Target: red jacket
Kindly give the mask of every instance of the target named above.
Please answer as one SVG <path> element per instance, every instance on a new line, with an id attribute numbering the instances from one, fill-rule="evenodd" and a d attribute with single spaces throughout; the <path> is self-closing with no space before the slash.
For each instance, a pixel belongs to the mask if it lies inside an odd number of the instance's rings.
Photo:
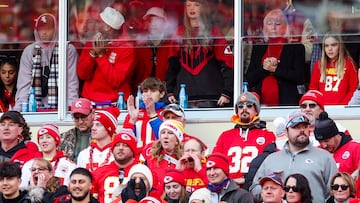
<path id="1" fill-rule="evenodd" d="M 91 42 L 86 43 L 78 61 L 78 75 L 81 80 L 84 80 L 84 84 L 81 96 L 87 98 L 92 101 L 98 102 L 105 101 L 109 101 L 116 102 L 120 91 L 124 92 L 124 99 L 126 100 L 131 93 L 132 89 L 130 79 L 133 73 L 135 65 L 135 51 L 130 43 L 115 41 L 109 44 L 107 52 L 101 57 L 94 58 L 90 56 L 89 52 L 92 46 Z"/>
<path id="2" fill-rule="evenodd" d="M 317 90 L 323 93 L 324 101 L 324 105 L 347 105 L 356 89 L 358 85 L 358 79 L 357 70 L 355 64 L 348 58 L 346 58 L 346 62 L 344 71 L 344 75 L 342 80 L 338 80 L 336 73 L 336 68 L 332 67 L 328 64 L 326 69 L 326 73 L 325 82 L 320 82 L 320 75 L 321 77 L 320 68 L 320 61 L 315 62 L 310 81 L 309 89 L 313 90 Z"/>
<path id="3" fill-rule="evenodd" d="M 242 129 L 243 137 L 240 136 L 240 128 L 235 128 L 224 132 L 220 135 L 214 148 L 212 153 L 219 152 L 224 154 L 228 156 L 230 161 L 229 170 L 230 172 L 229 177 L 234 179 L 239 178 L 243 178 L 243 175 L 248 172 L 249 166 L 251 161 L 258 155 L 262 153 L 267 145 L 271 143 L 275 142 L 275 136 L 273 132 L 269 131 L 265 128 L 252 128 L 246 131 L 246 129 Z"/>

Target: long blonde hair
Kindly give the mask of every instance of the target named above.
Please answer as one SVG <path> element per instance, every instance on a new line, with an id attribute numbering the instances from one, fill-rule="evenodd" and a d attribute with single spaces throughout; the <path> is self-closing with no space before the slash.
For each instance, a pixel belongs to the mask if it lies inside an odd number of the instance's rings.
<path id="1" fill-rule="evenodd" d="M 152 147 L 151 150 L 151 154 L 152 158 L 156 159 L 158 164 L 163 160 L 164 156 L 162 153 L 163 148 L 160 141 L 156 141 Z M 174 150 L 174 154 L 175 154 L 177 159 L 180 159 L 182 155 L 183 151 L 183 145 L 184 144 L 180 143 L 178 144 L 177 144 Z"/>
<path id="2" fill-rule="evenodd" d="M 340 34 L 328 32 L 324 36 L 322 44 L 322 53 L 320 61 L 320 71 L 321 75 L 320 78 L 320 82 L 325 82 L 327 64 L 329 60 L 329 59 L 325 52 L 325 40 L 331 37 L 335 39 L 339 44 L 339 53 L 337 58 L 335 67 L 336 69 L 336 74 L 339 80 L 343 79 L 344 75 L 346 62 L 346 58 L 350 59 L 353 65 L 354 64 L 355 64 L 346 48 L 340 35 Z"/>
<path id="3" fill-rule="evenodd" d="M 193 42 L 192 41 L 194 37 L 194 36 L 192 36 L 192 28 L 189 17 L 187 15 L 186 3 L 188 1 L 193 2 L 197 2 L 201 4 L 200 16 L 199 23 L 200 26 L 198 35 L 194 38 L 198 38 L 199 41 L 202 47 L 207 47 L 209 44 L 211 36 L 210 35 L 211 25 L 209 15 L 210 12 L 207 0 L 189 0 L 185 1 L 184 18 L 184 28 L 185 26 L 184 34 L 183 39 L 184 37 L 184 41 L 187 46 L 189 51 L 191 50 L 193 46 Z"/>

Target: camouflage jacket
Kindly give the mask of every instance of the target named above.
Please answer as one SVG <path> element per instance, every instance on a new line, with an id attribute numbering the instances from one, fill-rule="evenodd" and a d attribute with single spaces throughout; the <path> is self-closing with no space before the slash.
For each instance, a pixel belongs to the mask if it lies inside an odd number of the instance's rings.
<path id="1" fill-rule="evenodd" d="M 90 137 L 91 132 L 82 132 L 77 128 L 75 127 L 61 134 L 61 143 L 60 148 L 66 155 L 69 159 L 75 162 L 76 162 L 77 155 L 81 152 L 80 151 L 88 147 L 90 142 L 91 136 Z"/>

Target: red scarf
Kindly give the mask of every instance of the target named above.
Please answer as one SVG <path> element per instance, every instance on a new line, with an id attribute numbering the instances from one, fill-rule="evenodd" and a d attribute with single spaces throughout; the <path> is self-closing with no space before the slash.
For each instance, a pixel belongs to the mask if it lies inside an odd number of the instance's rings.
<path id="1" fill-rule="evenodd" d="M 270 106 L 275 106 L 279 105 L 279 88 L 277 79 L 271 72 L 271 74 L 265 77 L 262 82 L 261 91 L 261 103 Z M 281 55 L 283 46 L 287 41 L 287 39 L 283 38 L 269 38 L 268 43 L 268 45 L 267 49 L 262 58 L 262 63 L 263 65 L 265 59 L 269 57 L 274 57 L 278 59 L 279 60 Z"/>

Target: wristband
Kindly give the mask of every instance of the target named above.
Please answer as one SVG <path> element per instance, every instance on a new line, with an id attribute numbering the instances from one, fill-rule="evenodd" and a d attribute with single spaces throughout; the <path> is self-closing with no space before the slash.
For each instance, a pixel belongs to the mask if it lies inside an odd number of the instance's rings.
<path id="1" fill-rule="evenodd" d="M 91 50 L 90 49 L 89 54 L 92 58 L 97 58 L 98 57 L 96 53 L 95 54 L 93 50 Z"/>

